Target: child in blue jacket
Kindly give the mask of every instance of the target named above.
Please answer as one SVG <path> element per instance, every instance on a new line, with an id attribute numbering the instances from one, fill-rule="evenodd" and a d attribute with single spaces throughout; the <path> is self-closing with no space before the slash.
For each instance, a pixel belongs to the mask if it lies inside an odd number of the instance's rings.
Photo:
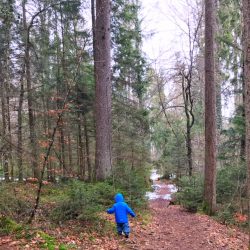
<path id="1" fill-rule="evenodd" d="M 127 204 L 124 200 L 123 194 L 119 193 L 115 195 L 115 203 L 112 208 L 108 209 L 107 212 L 108 213 L 110 214 L 115 213 L 115 218 L 117 226 L 117 231 L 119 235 L 122 235 L 122 232 L 124 232 L 126 238 L 130 237 L 129 236 L 130 230 L 128 218 L 127 214 L 129 214 L 133 217 L 135 217 L 135 213 L 133 211 Z"/>

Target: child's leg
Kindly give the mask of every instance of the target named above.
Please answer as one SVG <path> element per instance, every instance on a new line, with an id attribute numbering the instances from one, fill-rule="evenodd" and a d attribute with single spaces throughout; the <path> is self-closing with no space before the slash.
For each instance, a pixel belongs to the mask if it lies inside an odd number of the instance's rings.
<path id="1" fill-rule="evenodd" d="M 123 223 L 117 223 L 117 231 L 118 235 L 122 235 L 123 227 Z"/>
<path id="2" fill-rule="evenodd" d="M 130 230 L 129 223 L 124 223 L 123 226 L 123 231 L 125 234 L 126 238 L 130 237 L 129 236 Z"/>

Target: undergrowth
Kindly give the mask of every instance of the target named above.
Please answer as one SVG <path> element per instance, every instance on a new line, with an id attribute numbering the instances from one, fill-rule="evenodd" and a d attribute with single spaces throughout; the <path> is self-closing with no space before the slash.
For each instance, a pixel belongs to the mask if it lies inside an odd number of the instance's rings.
<path id="1" fill-rule="evenodd" d="M 218 169 L 217 176 L 217 210 L 214 218 L 225 224 L 233 224 L 245 228 L 247 227 L 247 198 L 246 200 L 245 169 L 240 166 L 229 166 Z M 197 174 L 191 177 L 185 176 L 179 179 L 177 183 L 179 190 L 176 195 L 176 201 L 180 204 L 190 212 L 202 211 L 203 199 L 204 177 Z"/>

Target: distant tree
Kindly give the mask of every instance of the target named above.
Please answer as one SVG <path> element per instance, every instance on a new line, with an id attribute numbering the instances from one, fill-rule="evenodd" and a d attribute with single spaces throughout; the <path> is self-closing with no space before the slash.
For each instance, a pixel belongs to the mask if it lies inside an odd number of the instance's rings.
<path id="1" fill-rule="evenodd" d="M 11 44 L 12 35 L 13 17 L 13 9 L 14 1 L 11 1 L 5 2 L 0 2 L 1 13 L 0 30 L 0 37 L 1 41 L 0 50 L 0 60 L 1 82 L 1 105 L 2 127 L 2 131 L 1 135 L 2 139 L 2 148 L 1 148 L 4 173 L 5 180 L 8 181 L 10 176 L 13 180 L 13 171 L 14 167 L 12 163 L 12 143 L 11 126 L 10 101 L 11 91 L 10 93 L 11 85 L 11 64 L 10 60 Z"/>
<path id="2" fill-rule="evenodd" d="M 28 110 L 29 122 L 30 144 L 32 153 L 31 160 L 32 164 L 33 175 L 36 179 L 40 177 L 40 173 L 38 165 L 38 151 L 37 134 L 35 124 L 35 111 L 34 94 L 32 88 L 32 80 L 31 63 L 30 48 L 31 50 L 30 31 L 33 25 L 33 20 L 32 18 L 30 23 L 27 22 L 27 12 L 26 8 L 27 0 L 23 0 L 22 2 L 23 18 L 23 28 L 25 36 L 25 53 L 24 57 L 25 69 L 25 78 L 27 90 L 27 96 Z"/>
<path id="3" fill-rule="evenodd" d="M 194 87 L 194 83 L 197 55 L 199 48 L 200 37 L 199 37 L 201 25 L 203 15 L 201 11 L 198 15 L 197 20 L 194 20 L 196 26 L 192 29 L 189 19 L 187 24 L 188 30 L 189 53 L 188 56 L 187 63 L 180 66 L 179 73 L 181 80 L 182 92 L 184 108 L 186 119 L 186 146 L 187 152 L 188 168 L 189 176 L 192 176 L 193 172 L 193 153 L 192 140 L 191 131 L 195 121 L 194 110 L 194 95 L 193 91 Z"/>
<path id="4" fill-rule="evenodd" d="M 125 162 L 131 167 L 131 170 L 145 167 L 149 153 L 147 130 L 148 128 L 148 115 L 149 113 L 145 107 L 149 82 L 148 81 L 148 66 L 146 62 L 145 56 L 142 50 L 142 42 L 143 32 L 141 26 L 140 12 L 141 8 L 139 0 L 112 0 L 111 32 L 112 38 L 112 53 L 113 57 L 112 70 L 113 101 L 112 106 L 112 133 L 113 160 L 114 169 Z"/>
<path id="5" fill-rule="evenodd" d="M 112 2 L 112 45 L 114 61 L 113 72 L 114 72 L 113 76 L 114 86 L 116 91 L 130 99 L 137 99 L 142 106 L 142 100 L 147 88 L 146 65 L 146 61 L 141 49 L 142 45 L 142 38 L 141 21 L 139 18 L 140 9 L 141 7 L 138 0 L 116 0 Z"/>
<path id="6" fill-rule="evenodd" d="M 7 113 L 6 108 L 6 90 L 3 78 L 3 66 L 1 62 L 0 67 L 0 71 L 1 79 L 0 77 L 1 82 L 1 86 L 0 90 L 1 94 L 1 106 L 2 124 L 2 129 L 1 133 L 2 141 L 2 146 L 1 150 L 3 167 L 5 181 L 8 182 L 9 180 L 9 168 L 8 159 L 7 144 L 8 146 L 7 137 L 7 126 L 6 117 Z"/>
<path id="7" fill-rule="evenodd" d="M 223 93 L 225 98 L 232 97 L 234 98 L 234 104 L 236 112 L 236 116 L 242 115 L 241 116 L 243 127 L 244 125 L 245 116 L 244 111 L 244 101 L 245 97 L 244 92 L 243 69 L 243 47 L 242 40 L 243 36 L 242 21 L 242 14 L 241 10 L 242 6 L 242 1 L 234 0 L 221 0 L 217 2 L 217 17 L 218 28 L 216 38 L 217 36 L 217 45 L 219 76 L 218 83 L 218 87 L 222 93 L 222 89 L 224 89 Z M 240 150 L 240 157 L 244 162 L 245 156 L 245 132 L 244 130 L 240 138 L 236 140 L 238 142 Z M 218 125 L 222 122 L 221 121 L 219 113 L 221 113 L 221 106 L 218 101 L 217 109 Z M 218 91 L 217 99 L 221 98 Z M 230 70 L 231 74 L 228 73 Z"/>
<path id="8" fill-rule="evenodd" d="M 215 28 L 215 9 L 214 0 L 205 0 L 205 166 L 204 199 L 204 207 L 205 211 L 209 214 L 214 214 L 216 207 L 216 96 L 215 73 L 214 45 L 215 36 L 214 38 Z"/>

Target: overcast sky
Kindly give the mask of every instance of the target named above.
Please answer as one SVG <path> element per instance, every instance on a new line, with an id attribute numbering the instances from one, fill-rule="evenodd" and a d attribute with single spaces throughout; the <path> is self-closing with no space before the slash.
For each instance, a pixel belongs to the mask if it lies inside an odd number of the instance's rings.
<path id="1" fill-rule="evenodd" d="M 187 31 L 187 25 L 185 21 L 190 17 L 190 13 L 192 9 L 191 5 L 195 5 L 196 0 L 141 0 L 142 8 L 142 12 L 141 14 L 143 19 L 142 28 L 144 36 L 143 45 L 143 50 L 147 55 L 152 63 L 152 67 L 163 68 L 167 69 L 172 66 L 174 62 L 173 54 L 177 52 L 186 53 L 188 48 L 188 42 L 186 33 Z M 226 101 L 223 97 L 223 117 L 231 117 L 234 110 L 233 98 L 229 98 Z"/>
<path id="2" fill-rule="evenodd" d="M 142 6 L 142 16 L 143 20 L 142 25 L 142 29 L 145 37 L 144 40 L 143 49 L 152 60 L 162 60 L 166 59 L 171 55 L 178 51 L 182 51 L 184 49 L 186 41 L 185 36 L 185 32 L 186 26 L 182 20 L 185 19 L 185 14 L 184 8 L 186 0 L 141 0 Z"/>

